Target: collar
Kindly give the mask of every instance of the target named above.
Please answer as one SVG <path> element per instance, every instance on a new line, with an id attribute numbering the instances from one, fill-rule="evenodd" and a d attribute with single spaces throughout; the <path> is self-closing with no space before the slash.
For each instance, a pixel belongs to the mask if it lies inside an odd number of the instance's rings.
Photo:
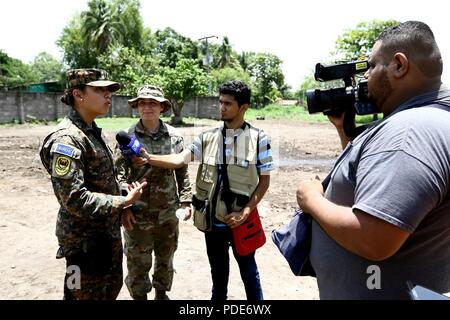
<path id="1" fill-rule="evenodd" d="M 154 133 L 150 133 L 143 125 L 142 120 L 139 120 L 135 128 L 136 132 L 137 132 L 143 135 L 157 136 L 167 134 L 168 132 L 167 126 L 165 124 L 160 118 L 159 120 L 159 127 L 158 131 Z"/>
<path id="2" fill-rule="evenodd" d="M 441 87 L 437 90 L 428 92 L 414 97 L 410 99 L 403 103 L 398 107 L 388 116 L 380 120 L 372 122 L 363 133 L 357 136 L 354 140 L 354 142 L 360 139 L 373 129 L 394 115 L 402 111 L 415 108 L 420 107 L 426 106 L 434 104 L 441 104 L 450 107 L 450 91 L 445 85 L 441 85 Z"/>
<path id="3" fill-rule="evenodd" d="M 235 132 L 233 136 L 235 137 L 239 135 L 244 131 L 245 131 L 248 126 L 249 128 L 249 124 L 245 121 L 244 122 L 240 128 L 242 130 L 237 130 L 237 132 L 236 134 L 236 130 L 234 130 Z M 221 131 L 223 136 L 225 137 L 226 135 L 226 131 L 229 130 L 233 130 L 227 128 L 224 122 L 223 122 L 221 126 Z"/>
<path id="4" fill-rule="evenodd" d="M 79 128 L 83 131 L 85 131 L 92 130 L 101 134 L 101 128 L 99 128 L 93 120 L 92 125 L 88 125 L 81 116 L 76 110 L 72 108 L 72 109 L 69 113 L 68 118 Z"/>
<path id="5" fill-rule="evenodd" d="M 389 117 L 401 111 L 413 108 L 431 104 L 438 103 L 442 103 L 450 106 L 450 91 L 445 85 L 441 85 L 441 86 L 438 90 L 425 93 L 414 97 L 410 99 L 403 103 L 392 112 Z"/>

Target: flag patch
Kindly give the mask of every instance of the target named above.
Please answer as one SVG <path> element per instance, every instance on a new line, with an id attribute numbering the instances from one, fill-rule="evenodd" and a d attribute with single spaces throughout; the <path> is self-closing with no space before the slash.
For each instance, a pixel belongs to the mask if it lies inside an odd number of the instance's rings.
<path id="1" fill-rule="evenodd" d="M 56 146 L 55 150 L 54 152 L 71 157 L 74 157 L 76 149 L 74 147 L 60 143 L 59 142 Z"/>

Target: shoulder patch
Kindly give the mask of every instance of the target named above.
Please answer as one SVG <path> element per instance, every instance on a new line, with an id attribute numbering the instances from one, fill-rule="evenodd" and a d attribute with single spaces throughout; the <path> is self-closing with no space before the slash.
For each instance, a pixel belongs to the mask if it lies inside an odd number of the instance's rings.
<path id="1" fill-rule="evenodd" d="M 69 171 L 71 167 L 71 163 L 72 161 L 69 157 L 60 155 L 61 156 L 56 157 L 54 168 L 54 172 L 55 172 L 57 176 L 62 177 L 66 175 Z"/>
<path id="2" fill-rule="evenodd" d="M 81 152 L 79 149 L 69 145 L 61 143 L 57 143 L 52 146 L 51 152 L 53 153 L 57 153 L 71 158 L 78 159 L 80 158 Z"/>

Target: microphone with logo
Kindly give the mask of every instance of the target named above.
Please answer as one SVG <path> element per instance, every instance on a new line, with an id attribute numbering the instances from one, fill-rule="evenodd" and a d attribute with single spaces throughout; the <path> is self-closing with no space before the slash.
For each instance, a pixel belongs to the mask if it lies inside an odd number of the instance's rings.
<path id="1" fill-rule="evenodd" d="M 125 157 L 140 156 L 140 151 L 142 147 L 142 145 L 139 140 L 134 136 L 136 135 L 131 135 L 131 136 L 124 131 L 119 131 L 116 135 L 116 139 L 119 145 L 119 147 L 122 153 Z"/>
<path id="2" fill-rule="evenodd" d="M 136 135 L 131 135 L 131 136 L 124 131 L 119 131 L 116 135 L 116 139 L 119 145 L 119 148 L 124 156 L 129 158 L 133 156 L 140 156 L 140 152 L 142 145 L 139 140 L 134 136 Z M 137 200 L 130 209 L 133 211 L 137 209 L 139 210 L 147 207 L 147 204 L 141 200 Z M 121 192 L 122 196 L 126 196 L 129 191 L 125 188 L 121 188 Z M 150 167 L 149 163 L 144 165 L 149 168 Z"/>
<path id="3" fill-rule="evenodd" d="M 124 156 L 124 157 L 129 158 L 135 156 L 139 157 L 144 158 L 140 153 L 142 146 L 141 142 L 137 139 L 135 135 L 130 135 L 124 131 L 119 131 L 116 135 L 116 139 L 119 145 L 119 148 Z M 151 165 L 147 163 L 146 162 L 145 167 L 150 169 Z"/>

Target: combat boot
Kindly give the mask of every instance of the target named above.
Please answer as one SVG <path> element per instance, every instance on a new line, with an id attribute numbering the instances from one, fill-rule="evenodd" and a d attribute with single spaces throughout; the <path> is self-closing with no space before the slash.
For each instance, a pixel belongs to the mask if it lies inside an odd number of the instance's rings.
<path id="1" fill-rule="evenodd" d="M 166 295 L 166 291 L 162 290 L 156 290 L 154 300 L 170 300 L 170 298 Z"/>

